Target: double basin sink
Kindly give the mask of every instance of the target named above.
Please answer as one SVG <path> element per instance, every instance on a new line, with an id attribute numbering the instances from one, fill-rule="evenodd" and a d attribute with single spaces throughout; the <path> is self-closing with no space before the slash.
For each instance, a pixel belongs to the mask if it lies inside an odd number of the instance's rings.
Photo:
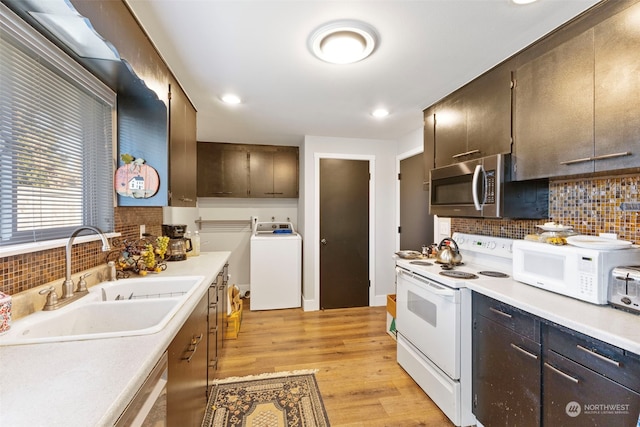
<path id="1" fill-rule="evenodd" d="M 89 289 L 89 293 L 64 307 L 53 311 L 40 311 L 15 321 L 9 331 L 0 337 L 0 346 L 98 339 L 153 334 L 163 329 L 204 280 L 204 276 L 161 277 L 151 277 L 124 279 L 112 282 L 103 282 Z"/>

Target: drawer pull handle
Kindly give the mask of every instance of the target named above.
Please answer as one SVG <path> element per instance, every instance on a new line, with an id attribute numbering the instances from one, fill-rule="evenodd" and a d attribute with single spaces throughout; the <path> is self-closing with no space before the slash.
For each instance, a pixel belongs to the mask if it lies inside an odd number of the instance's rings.
<path id="1" fill-rule="evenodd" d="M 489 307 L 489 310 L 495 313 L 505 317 L 507 318 L 511 318 L 513 317 L 511 314 L 503 312 L 503 311 L 496 309 L 492 307 Z"/>
<path id="2" fill-rule="evenodd" d="M 596 357 L 601 360 L 616 366 L 620 368 L 620 362 L 611 359 L 607 357 L 597 353 L 589 349 L 578 344 L 578 345 L 575 346 L 580 350 Z"/>
<path id="3" fill-rule="evenodd" d="M 578 385 L 579 381 L 579 380 L 565 373 L 546 362 L 545 361 L 544 366 L 550 369 L 554 372 L 571 381 Z"/>
<path id="4" fill-rule="evenodd" d="M 187 361 L 187 363 L 190 363 L 197 350 L 199 345 L 203 338 L 204 334 L 201 334 L 197 337 L 194 336 L 191 340 L 189 344 L 189 348 L 187 349 L 187 353 L 191 353 L 187 356 L 186 355 L 181 359 Z"/>
<path id="5" fill-rule="evenodd" d="M 628 156 L 632 154 L 631 152 L 621 152 L 619 153 L 614 153 L 602 155 L 576 159 L 565 161 L 560 162 L 561 165 L 569 165 L 591 161 L 594 161 L 610 159 L 620 157 Z"/>
<path id="6" fill-rule="evenodd" d="M 453 159 L 460 158 L 458 157 L 463 157 L 468 155 L 480 153 L 480 150 L 476 149 L 477 150 L 473 150 L 457 154 L 453 155 L 452 158 Z"/>
<path id="7" fill-rule="evenodd" d="M 516 350 L 527 356 L 536 360 L 538 359 L 538 355 L 536 355 L 524 349 L 513 343 L 510 343 L 510 346 Z"/>

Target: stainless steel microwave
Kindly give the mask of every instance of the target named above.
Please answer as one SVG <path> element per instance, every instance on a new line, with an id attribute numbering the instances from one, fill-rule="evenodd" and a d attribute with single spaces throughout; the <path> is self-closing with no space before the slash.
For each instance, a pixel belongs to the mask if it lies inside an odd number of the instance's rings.
<path id="1" fill-rule="evenodd" d="M 528 219 L 537 219 L 548 218 L 548 180 L 511 181 L 511 154 L 498 154 L 430 170 L 430 214 L 447 217 L 513 218 Z"/>

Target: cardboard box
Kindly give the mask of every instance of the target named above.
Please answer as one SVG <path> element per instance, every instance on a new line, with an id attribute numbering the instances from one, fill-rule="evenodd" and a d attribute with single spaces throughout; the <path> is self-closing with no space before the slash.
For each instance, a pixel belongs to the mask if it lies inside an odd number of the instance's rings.
<path id="1" fill-rule="evenodd" d="M 396 316 L 396 296 L 397 295 L 393 294 L 391 295 L 387 295 L 387 311 L 394 319 Z"/>

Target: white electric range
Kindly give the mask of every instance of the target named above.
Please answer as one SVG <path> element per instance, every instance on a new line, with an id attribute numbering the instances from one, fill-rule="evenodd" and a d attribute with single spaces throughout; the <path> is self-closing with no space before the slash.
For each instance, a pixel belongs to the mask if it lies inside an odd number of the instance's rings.
<path id="1" fill-rule="evenodd" d="M 462 264 L 446 270 L 432 258 L 414 259 L 396 259 L 397 301 L 396 313 L 397 343 L 397 361 L 450 419 L 457 426 L 474 425 L 476 421 L 472 413 L 472 385 L 471 358 L 472 351 L 471 291 L 465 287 L 468 281 L 498 281 L 510 278 L 512 269 L 511 249 L 513 241 L 508 239 L 458 233 L 451 236 L 456 243 L 462 256 Z"/>

